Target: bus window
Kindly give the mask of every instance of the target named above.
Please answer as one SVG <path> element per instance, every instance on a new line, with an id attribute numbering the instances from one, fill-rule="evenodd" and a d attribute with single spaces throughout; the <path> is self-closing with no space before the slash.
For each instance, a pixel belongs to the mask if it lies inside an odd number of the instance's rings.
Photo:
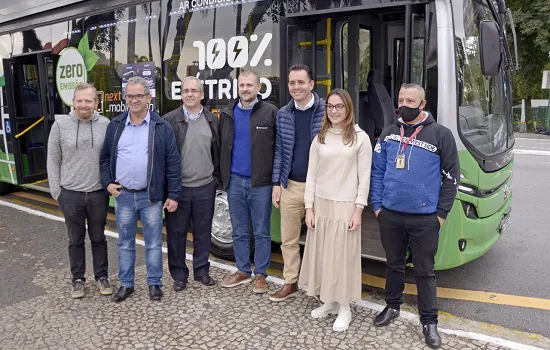
<path id="1" fill-rule="evenodd" d="M 203 102 L 208 109 L 222 109 L 232 100 L 238 97 L 236 79 L 242 70 L 250 69 L 259 74 L 262 87 L 260 93 L 265 100 L 279 104 L 279 70 L 286 71 L 287 67 L 281 68 L 278 60 L 280 56 L 278 30 L 279 10 L 275 1 L 244 2 L 233 6 L 205 7 L 193 7 L 203 2 L 190 1 L 191 8 L 182 7 L 169 9 L 164 7 L 167 2 L 163 2 L 162 14 L 168 13 L 164 35 L 162 52 L 164 67 L 164 96 L 170 108 L 163 107 L 164 111 L 172 109 L 181 98 L 181 81 L 190 73 L 204 81 L 205 96 Z M 287 86 L 281 87 L 286 90 Z"/>
<path id="2" fill-rule="evenodd" d="M 371 62 L 372 58 L 371 51 L 372 48 L 371 43 L 371 32 L 368 28 L 360 27 L 359 32 L 359 75 L 358 84 L 359 82 L 358 91 L 366 91 L 368 86 L 367 80 L 368 74 L 371 69 L 372 64 Z M 346 23 L 342 28 L 342 48 L 343 78 L 343 83 L 344 89 L 348 90 L 348 24 Z"/>
<path id="3" fill-rule="evenodd" d="M 405 66 L 404 62 L 405 48 L 405 38 L 396 38 L 393 43 L 394 61 L 393 60 L 395 78 L 394 91 L 394 104 L 397 105 L 397 99 L 401 85 L 405 82 L 415 83 L 424 87 L 425 87 L 424 70 L 425 72 L 425 24 L 423 16 L 413 14 L 413 35 L 414 39 L 412 43 L 411 52 L 411 76 L 410 81 L 405 76 Z"/>
<path id="4" fill-rule="evenodd" d="M 161 59 L 159 39 L 159 23 L 160 3 L 156 2 L 133 6 L 127 8 L 87 17 L 83 21 L 84 33 L 79 32 L 77 25 L 73 25 L 74 36 L 78 38 L 78 46 L 85 51 L 88 64 L 93 67 L 88 74 L 88 80 L 93 83 L 104 100 L 99 102 L 104 115 L 113 118 L 127 110 L 124 98 L 124 90 L 127 80 L 132 76 L 138 76 L 144 78 L 147 82 L 153 98 L 149 108 L 160 113 L 162 99 L 160 94 L 161 74 Z M 79 43 L 87 37 L 87 42 Z M 71 44 L 75 41 L 71 37 Z"/>
<path id="5" fill-rule="evenodd" d="M 484 76 L 481 71 L 479 43 L 479 23 L 483 20 L 493 20 L 492 12 L 485 2 L 467 0 L 460 9 L 460 20 L 455 19 L 456 29 L 456 46 L 459 117 L 459 129 L 465 143 L 468 148 L 485 156 L 497 155 L 507 150 L 508 130 L 509 124 L 507 120 L 505 107 L 503 73 L 489 77 Z"/>

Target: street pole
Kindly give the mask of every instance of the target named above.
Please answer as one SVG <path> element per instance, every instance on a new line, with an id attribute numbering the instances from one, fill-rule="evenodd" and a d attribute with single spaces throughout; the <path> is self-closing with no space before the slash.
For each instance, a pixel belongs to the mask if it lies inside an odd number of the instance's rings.
<path id="1" fill-rule="evenodd" d="M 526 114 L 525 99 L 522 99 L 521 110 L 521 117 L 519 129 L 520 132 L 526 132 Z"/>
<path id="2" fill-rule="evenodd" d="M 550 90 L 550 71 L 543 71 L 542 87 L 543 91 L 547 89 Z M 550 131 L 550 92 L 549 90 L 549 95 L 547 107 L 546 119 L 546 123 L 545 127 L 547 132 Z"/>

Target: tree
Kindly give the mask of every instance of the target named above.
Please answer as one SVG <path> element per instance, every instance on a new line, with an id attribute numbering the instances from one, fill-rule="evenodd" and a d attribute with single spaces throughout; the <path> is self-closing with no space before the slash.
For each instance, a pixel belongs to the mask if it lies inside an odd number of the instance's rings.
<path id="1" fill-rule="evenodd" d="M 532 118 L 531 113 L 530 100 L 534 98 L 547 98 L 547 92 L 542 90 L 541 85 L 542 73 L 544 69 L 550 68 L 550 31 L 548 25 L 550 18 L 550 2 L 547 0 L 509 0 L 506 5 L 512 10 L 518 38 L 518 55 L 520 70 L 514 74 L 515 96 L 514 103 L 518 104 L 522 99 L 526 99 L 527 109 L 527 114 L 526 119 L 530 128 L 532 129 Z M 511 38 L 509 29 L 507 35 Z"/>

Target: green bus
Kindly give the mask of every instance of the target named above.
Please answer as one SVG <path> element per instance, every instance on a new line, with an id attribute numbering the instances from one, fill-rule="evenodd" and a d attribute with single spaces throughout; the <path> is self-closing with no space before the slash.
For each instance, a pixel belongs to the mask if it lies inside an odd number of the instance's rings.
<path id="1" fill-rule="evenodd" d="M 54 0 L 44 3 L 37 0 L 16 5 L 0 18 L 0 188 L 0 194 L 9 193 L 16 185 L 47 191 L 46 156 L 48 133 L 57 115 L 70 112 L 73 87 L 81 81 L 93 83 L 99 91 L 99 112 L 111 118 L 126 110 L 123 95 L 126 80 L 136 75 L 147 79 L 154 97 L 149 108 L 163 114 L 180 105 L 181 79 L 192 74 L 205 82 L 205 107 L 216 113 L 237 95 L 236 79 L 241 69 L 254 69 L 261 77 L 262 97 L 278 106 L 288 103 L 287 70 L 294 63 L 304 63 L 313 68 L 316 91 L 323 97 L 333 88 L 344 88 L 352 94 L 358 123 L 369 135 L 374 144 L 383 127 L 395 121 L 398 89 L 402 83 L 418 83 L 426 88 L 427 106 L 438 122 L 452 130 L 459 148 L 461 172 L 459 191 L 447 221 L 441 230 L 436 269 L 450 269 L 482 256 L 497 242 L 509 224 L 512 198 L 513 149 L 511 72 L 515 69 L 506 31 L 507 22 L 513 20 L 503 0 L 357 0 L 343 1 L 321 0 L 170 0 L 148 1 L 112 0 Z M 212 231 L 213 255 L 232 258 L 232 232 L 225 192 L 219 191 Z M 377 224 L 370 208 L 364 211 L 362 230 L 362 254 L 365 258 L 385 260 Z M 279 212 L 274 208 L 272 215 L 272 240 L 280 242 Z"/>

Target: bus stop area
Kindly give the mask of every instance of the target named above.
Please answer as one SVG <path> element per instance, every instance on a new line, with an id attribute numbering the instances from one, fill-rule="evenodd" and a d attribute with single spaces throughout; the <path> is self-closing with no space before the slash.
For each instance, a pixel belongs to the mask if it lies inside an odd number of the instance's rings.
<path id="1" fill-rule="evenodd" d="M 301 292 L 295 299 L 281 303 L 272 303 L 266 295 L 254 295 L 251 285 L 228 289 L 218 286 L 206 287 L 190 279 L 187 289 L 182 292 L 174 293 L 165 258 L 163 298 L 159 303 L 150 301 L 147 293 L 143 246 L 137 244 L 136 279 L 136 292 L 127 300 L 119 304 L 113 303 L 110 297 L 99 295 L 91 274 L 91 256 L 88 244 L 86 295 L 82 300 L 70 299 L 70 275 L 66 247 L 65 226 L 61 219 L 46 213 L 36 216 L 9 206 L 2 205 L 0 212 L 0 264 L 11 267 L 0 270 L 0 279 L 5 282 L 0 285 L 0 349 L 127 349 L 131 348 L 158 349 L 426 349 L 420 327 L 412 313 L 406 312 L 387 328 L 375 328 L 372 321 L 384 302 L 366 294 L 362 303 L 352 306 L 353 320 L 347 333 L 332 332 L 335 315 L 319 321 L 310 317 L 310 311 L 318 305 L 317 301 Z M 443 322 L 440 326 L 443 339 L 443 349 L 539 349 L 550 345 L 545 339 L 529 339 L 517 331 L 512 342 L 476 333 L 481 326 L 474 323 L 460 331 L 451 330 L 452 325 Z M 117 238 L 108 237 L 111 280 L 117 285 Z M 229 263 L 212 261 L 211 274 L 219 283 L 233 268 Z M 276 277 L 269 277 L 269 292 L 275 291 L 281 281 Z"/>

